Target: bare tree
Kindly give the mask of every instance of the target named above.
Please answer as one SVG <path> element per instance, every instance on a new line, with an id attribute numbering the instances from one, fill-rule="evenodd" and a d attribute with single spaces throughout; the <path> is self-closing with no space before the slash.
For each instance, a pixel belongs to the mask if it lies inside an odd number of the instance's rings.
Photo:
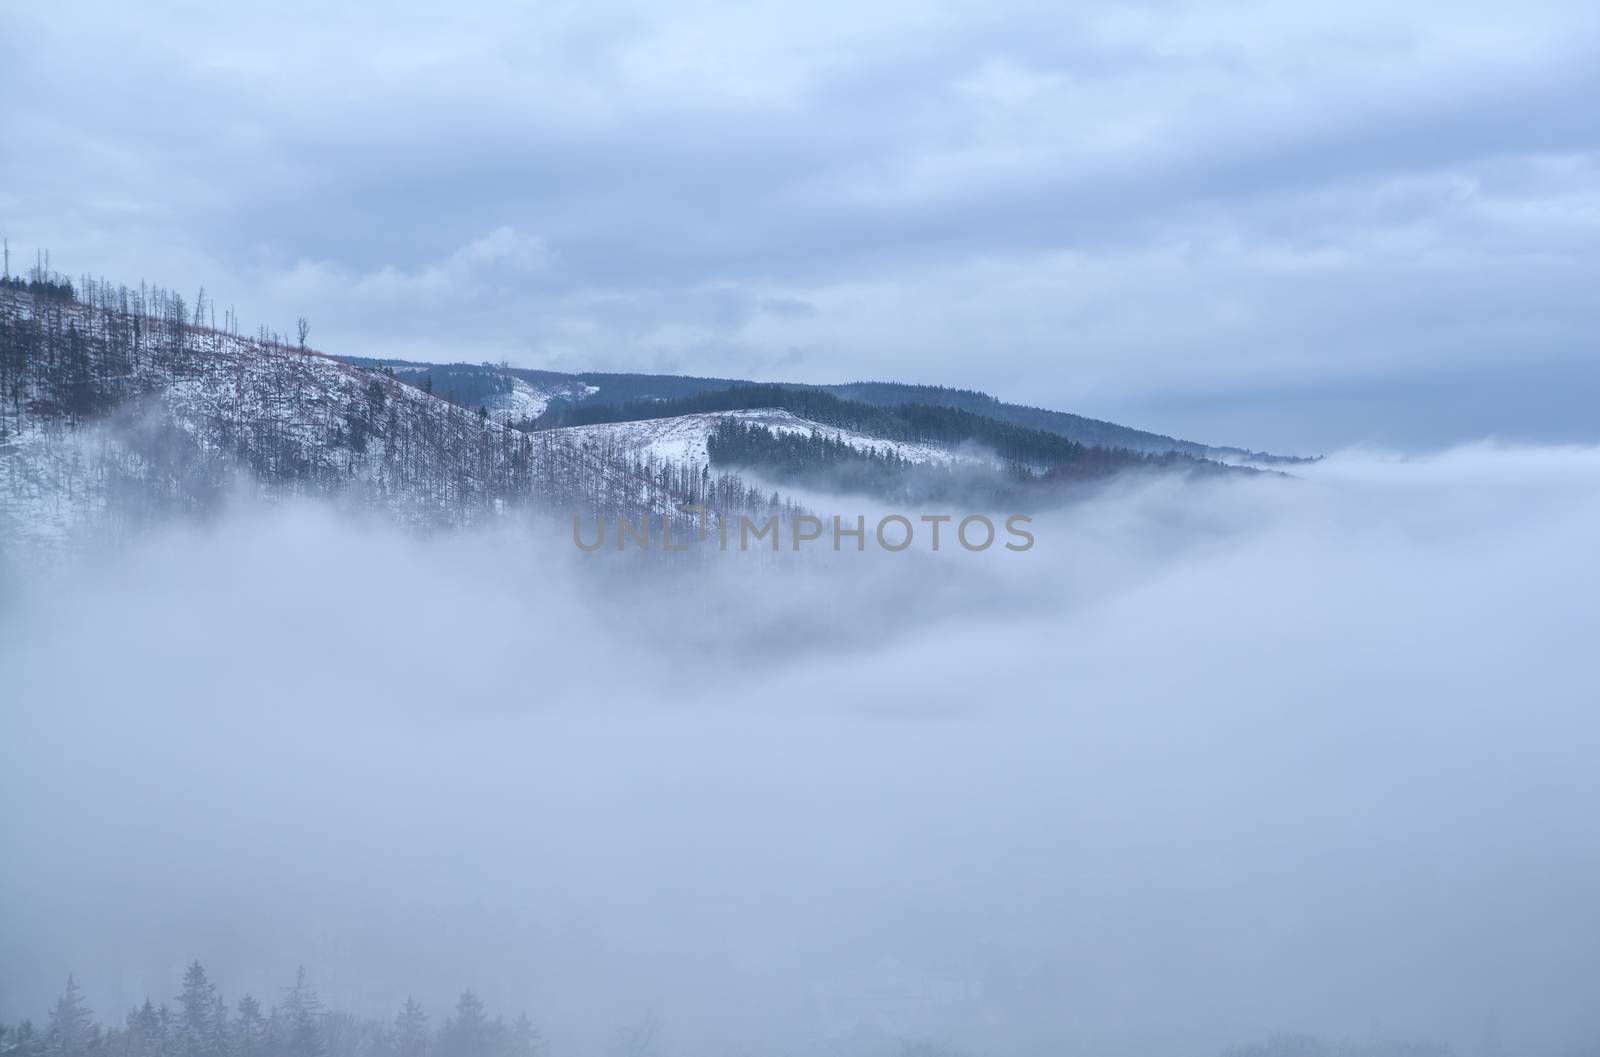
<path id="1" fill-rule="evenodd" d="M 655 1057 L 659 1053 L 658 1024 L 654 1011 L 650 1010 L 646 1012 L 642 1018 L 624 1030 L 622 1036 L 619 1040 L 618 1051 L 623 1057 Z"/>
<path id="2" fill-rule="evenodd" d="M 309 321 L 304 317 L 298 317 L 296 323 L 298 338 L 298 344 L 302 351 L 306 348 L 306 342 L 309 331 Z"/>

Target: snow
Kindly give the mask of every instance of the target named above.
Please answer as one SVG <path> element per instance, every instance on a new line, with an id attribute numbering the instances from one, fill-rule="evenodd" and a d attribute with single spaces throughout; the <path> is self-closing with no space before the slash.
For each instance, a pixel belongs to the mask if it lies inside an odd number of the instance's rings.
<path id="1" fill-rule="evenodd" d="M 582 383 L 537 384 L 504 372 L 497 373 L 512 386 L 509 391 L 496 394 L 485 402 L 484 406 L 498 421 L 516 423 L 536 418 L 545 412 L 552 400 L 559 399 L 583 400 L 598 391 L 598 387 Z M 418 382 L 421 376 L 434 369 L 433 365 L 419 364 L 389 363 L 387 367 L 395 376 L 412 383 Z M 495 370 L 486 364 L 484 369 Z"/>
<path id="2" fill-rule="evenodd" d="M 97 429 L 70 430 L 57 426 L 32 425 L 0 442 L 0 539 L 27 544 L 57 543 L 63 541 L 105 509 L 105 490 L 100 485 L 103 476 L 95 472 L 96 456 L 104 441 Z"/>
<path id="3" fill-rule="evenodd" d="M 708 463 L 707 440 L 720 421 L 731 420 L 762 426 L 779 434 L 818 434 L 841 441 L 858 450 L 892 453 L 910 462 L 945 466 L 953 462 L 977 461 L 976 457 L 930 444 L 889 440 L 808 420 L 778 408 L 702 413 L 666 418 L 566 427 L 547 431 L 567 443 L 618 448 L 660 463 Z"/>
<path id="4" fill-rule="evenodd" d="M 124 362 L 94 360 L 96 376 L 120 379 L 119 404 L 94 420 L 71 425 L 57 412 L 37 410 L 26 392 L 0 420 L 0 552 L 10 544 L 54 546 L 128 529 L 172 514 L 204 513 L 235 494 L 270 500 L 299 495 L 331 496 L 417 527 L 466 524 L 515 505 L 672 513 L 682 501 L 682 481 L 653 471 L 668 463 L 685 468 L 707 465 L 707 440 L 720 421 L 733 420 L 787 434 L 821 434 L 860 450 L 892 453 L 910 462 L 940 465 L 980 458 L 934 445 L 889 440 L 812 421 L 779 409 L 738 410 L 522 433 L 507 425 L 543 413 L 552 398 L 594 394 L 598 387 L 580 383 L 542 383 L 516 378 L 502 403 L 483 416 L 400 380 L 410 370 L 370 371 L 305 349 L 149 318 Z M 69 326 L 90 337 L 90 357 L 105 357 L 112 313 L 78 303 L 41 302 L 0 290 L 0 308 L 20 319 L 48 313 L 54 334 Z"/>
<path id="5" fill-rule="evenodd" d="M 507 428 L 501 415 L 484 418 L 387 375 L 353 366 L 313 352 L 199 328 L 186 328 L 181 351 L 173 351 L 170 332 L 151 320 L 134 361 L 130 396 L 104 419 L 77 425 L 32 413 L 28 400 L 0 422 L 0 548 L 66 543 L 160 513 L 199 509 L 220 493 L 243 489 L 264 499 L 297 494 L 339 495 L 366 508 L 384 510 L 403 524 L 463 524 L 514 502 L 564 505 L 577 499 L 666 511 L 676 506 L 658 487 L 604 453 L 542 434 L 526 435 Z M 100 311 L 76 303 L 44 307 L 86 334 L 105 324 Z M 518 379 L 513 407 L 534 415 L 548 403 L 550 393 Z M 31 298 L 0 290 L 0 308 L 28 316 L 38 308 Z M 362 423 L 360 444 L 353 439 L 357 419 Z"/>
<path id="6" fill-rule="evenodd" d="M 553 398 L 564 395 L 556 390 L 536 386 L 520 378 L 512 377 L 513 389 L 509 392 L 497 394 L 486 405 L 489 412 L 498 418 L 508 418 L 514 423 L 536 418 L 544 412 Z"/>

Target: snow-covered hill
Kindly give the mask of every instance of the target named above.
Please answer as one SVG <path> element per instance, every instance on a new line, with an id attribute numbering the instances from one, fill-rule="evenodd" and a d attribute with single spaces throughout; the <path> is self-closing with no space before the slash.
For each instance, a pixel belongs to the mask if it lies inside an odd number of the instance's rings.
<path id="1" fill-rule="evenodd" d="M 494 395 L 485 405 L 492 416 L 509 419 L 514 422 L 534 419 L 543 414 L 552 399 L 564 395 L 549 389 L 535 386 L 519 378 L 511 378 L 511 390 Z"/>
<path id="2" fill-rule="evenodd" d="M 568 511 L 579 507 L 623 513 L 668 513 L 697 495 L 678 494 L 677 478 L 645 471 L 633 457 L 548 433 L 524 433 L 487 414 L 451 403 L 384 372 L 356 367 L 302 348 L 191 325 L 170 303 L 126 305 L 127 290 L 86 302 L 0 290 L 0 542 L 51 543 L 110 532 L 163 516 L 204 510 L 239 490 L 265 498 L 299 494 L 329 496 L 412 525 L 460 524 L 521 504 Z M 735 503 L 732 483 L 723 499 Z"/>
<path id="3" fill-rule="evenodd" d="M 575 378 L 549 377 L 541 381 L 535 381 L 486 365 L 451 364 L 447 365 L 405 363 L 398 361 L 373 361 L 381 364 L 385 372 L 433 393 L 469 407 L 482 407 L 498 421 L 513 423 L 530 422 L 543 414 L 553 400 L 580 400 L 598 391 L 596 387 Z"/>
<path id="4" fill-rule="evenodd" d="M 939 465 L 983 461 L 977 456 L 932 445 L 884 439 L 807 420 L 782 409 L 756 409 L 703 413 L 671 417 L 558 428 L 546 432 L 570 443 L 614 449 L 646 456 L 659 463 L 707 463 L 707 440 L 721 421 L 732 420 L 747 425 L 760 426 L 779 434 L 816 434 L 842 442 L 860 451 L 894 455 L 910 463 Z"/>
<path id="5" fill-rule="evenodd" d="M 1052 490 L 1130 470 L 1225 471 L 1217 462 L 1085 447 L 1053 433 L 1011 425 L 961 409 L 887 410 L 817 390 L 776 385 L 705 391 L 674 399 L 637 397 L 596 406 L 596 385 L 581 376 L 469 364 L 409 365 L 391 360 L 341 361 L 263 334 L 253 338 L 209 325 L 209 317 L 168 292 L 50 281 L 0 287 L 0 539 L 39 542 L 121 531 L 145 521 L 213 508 L 228 494 L 329 496 L 409 525 L 463 524 L 524 505 L 560 512 L 679 515 L 686 503 L 731 513 L 769 509 L 783 500 L 740 481 L 742 470 L 805 487 L 901 496 L 1017 494 L 1045 502 Z M 577 413 L 545 418 L 582 424 L 534 430 L 534 421 L 559 399 Z M 643 383 L 633 376 L 595 376 L 627 398 Z"/>

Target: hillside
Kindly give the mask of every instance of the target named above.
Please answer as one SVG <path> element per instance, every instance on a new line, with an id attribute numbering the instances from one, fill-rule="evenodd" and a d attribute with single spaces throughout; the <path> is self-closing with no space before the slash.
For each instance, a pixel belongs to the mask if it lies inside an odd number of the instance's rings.
<path id="1" fill-rule="evenodd" d="M 37 279 L 0 285 L 0 540 L 48 543 L 123 532 L 167 516 L 204 514 L 240 494 L 270 500 L 300 495 L 323 497 L 417 528 L 459 525 L 521 509 L 681 517 L 684 504 L 702 504 L 726 514 L 788 505 L 772 485 L 915 502 L 942 501 L 1039 505 L 1058 502 L 1083 483 L 1130 471 L 1237 472 L 1157 438 L 1132 448 L 1075 441 L 1059 427 L 1091 420 L 1000 404 L 979 394 L 884 384 L 832 387 L 751 384 L 710 378 L 545 372 L 499 366 L 338 359 L 263 332 L 253 337 L 213 325 L 205 310 L 165 290 Z M 1122 427 L 1096 423 L 1118 439 Z"/>
<path id="2" fill-rule="evenodd" d="M 541 436 L 552 436 L 582 444 L 605 444 L 665 462 L 709 463 L 708 439 L 717 431 L 719 424 L 732 421 L 760 427 L 782 434 L 822 435 L 839 441 L 859 451 L 888 453 L 907 462 L 944 465 L 956 461 L 977 461 L 975 457 L 936 445 L 892 440 L 805 419 L 780 408 L 756 409 L 684 414 L 665 418 L 642 419 L 555 428 L 537 433 Z"/>
<path id="3" fill-rule="evenodd" d="M 496 419 L 513 423 L 531 421 L 544 413 L 553 400 L 580 401 L 596 393 L 597 388 L 575 377 L 548 372 L 518 370 L 503 366 L 458 364 L 430 364 L 391 360 L 347 358 L 343 362 L 387 373 L 453 403 L 472 408 L 483 407 Z"/>
<path id="4" fill-rule="evenodd" d="M 716 489 L 718 508 L 739 510 L 752 494 L 732 476 L 708 483 L 686 470 L 675 475 L 635 458 L 551 434 L 529 434 L 429 393 L 389 373 L 353 366 L 306 348 L 206 327 L 171 293 L 98 286 L 77 296 L 0 288 L 0 539 L 48 544 L 86 535 L 114 534 L 162 517 L 203 512 L 242 492 L 267 499 L 316 494 L 417 527 L 464 524 L 519 506 L 675 514 L 679 503 L 704 500 L 706 487 Z"/>
<path id="5" fill-rule="evenodd" d="M 1298 457 L 1276 455 L 1233 447 L 1202 444 L 1061 411 L 1003 402 L 982 392 L 924 385 L 878 382 L 859 382 L 820 387 L 843 398 L 886 407 L 913 405 L 937 406 L 965 411 L 1026 428 L 1053 433 L 1085 445 L 1121 449 L 1151 454 L 1178 453 L 1196 458 L 1265 465 L 1285 465 L 1308 461 Z"/>
<path id="6" fill-rule="evenodd" d="M 938 386 L 877 381 L 822 385 L 795 383 L 758 383 L 743 379 L 627 373 L 585 372 L 570 374 L 490 364 L 422 364 L 396 360 L 356 360 L 349 362 L 378 367 L 383 365 L 418 381 L 432 377 L 435 392 L 456 394 L 453 398 L 475 407 L 482 401 L 493 411 L 513 409 L 505 394 L 515 387 L 525 386 L 538 397 L 517 406 L 513 413 L 532 406 L 540 407 L 533 417 L 558 404 L 617 407 L 654 401 L 686 401 L 735 388 L 772 384 L 791 390 L 824 392 L 852 402 L 888 409 L 913 405 L 962 411 L 1019 427 L 1053 434 L 1088 447 L 1101 447 L 1155 455 L 1174 453 L 1192 457 L 1247 465 L 1286 466 L 1311 460 L 1186 440 L 1071 413 L 1006 402 L 982 392 Z"/>

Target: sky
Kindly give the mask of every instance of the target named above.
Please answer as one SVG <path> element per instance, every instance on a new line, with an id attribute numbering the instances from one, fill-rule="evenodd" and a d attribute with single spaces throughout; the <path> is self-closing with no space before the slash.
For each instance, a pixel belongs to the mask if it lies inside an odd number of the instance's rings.
<path id="1" fill-rule="evenodd" d="M 19 565 L 0 602 L 6 736 L 0 739 L 0 1021 L 42 1015 L 71 971 L 108 1023 L 148 996 L 170 1002 L 188 960 L 200 958 L 227 997 L 277 1002 L 299 964 L 330 1005 L 388 1017 L 411 994 L 440 1022 L 463 987 L 512 1017 L 525 1008 L 559 1056 L 617 1057 L 617 1033 L 653 1016 L 664 1056 L 910 1053 L 897 1040 L 932 1039 L 951 1055 L 1202 1057 L 1285 1031 L 1359 1043 L 1434 1040 L 1465 1057 L 1591 1054 L 1600 1035 L 1597 802 L 1600 674 L 1592 662 L 1600 449 L 1474 446 L 1423 459 L 1339 455 L 1297 477 L 1145 478 L 1038 517 L 1030 551 L 878 550 L 764 561 L 730 551 L 694 568 L 646 569 L 508 524 L 427 539 L 342 518 L 325 505 L 284 503 L 161 528 L 79 566 Z"/>
<path id="2" fill-rule="evenodd" d="M 117 3 L 87 0 L 64 9 L 8 4 L 0 14 L 0 228 L 19 258 L 47 248 L 57 269 L 207 292 L 246 321 L 286 332 L 305 315 L 314 345 L 335 353 L 820 382 L 885 379 L 960 386 L 1208 442 L 1305 453 L 1365 444 L 1424 451 L 1481 438 L 1560 442 L 1600 440 L 1589 394 L 1600 388 L 1600 107 L 1600 9 L 1583 2 L 980 4 L 584 3 Z"/>

